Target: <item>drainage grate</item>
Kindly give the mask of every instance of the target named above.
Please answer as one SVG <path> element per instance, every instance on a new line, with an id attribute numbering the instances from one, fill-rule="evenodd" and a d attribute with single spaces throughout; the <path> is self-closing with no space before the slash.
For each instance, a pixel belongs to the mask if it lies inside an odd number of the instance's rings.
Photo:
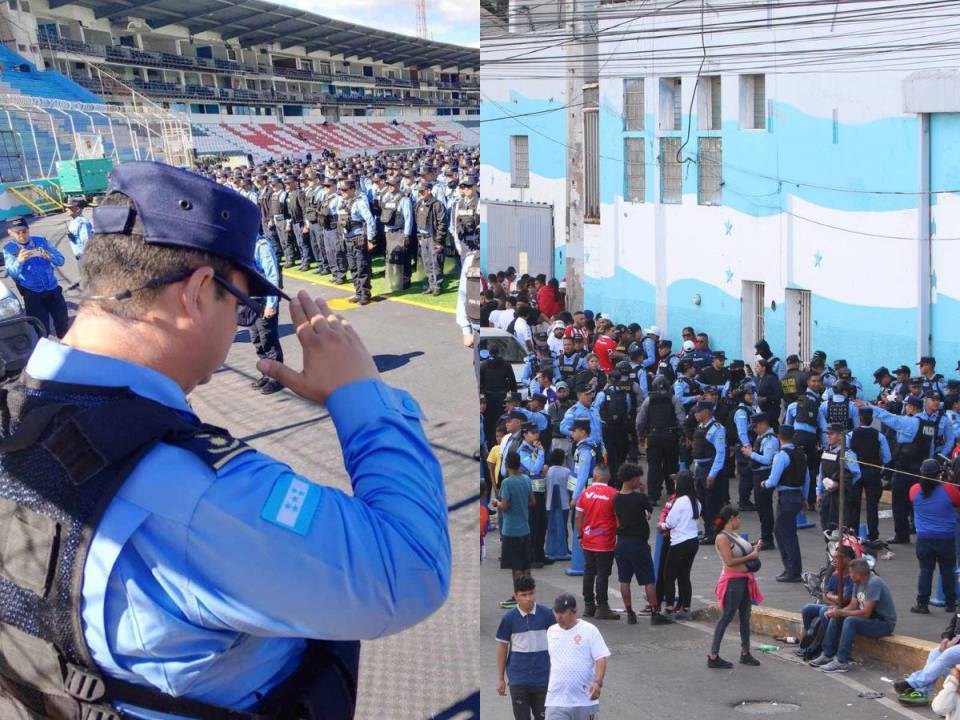
<path id="1" fill-rule="evenodd" d="M 801 707 L 797 704 L 772 700 L 745 700 L 734 705 L 734 710 L 745 714 L 758 715 L 773 715 L 790 713 L 798 711 Z"/>

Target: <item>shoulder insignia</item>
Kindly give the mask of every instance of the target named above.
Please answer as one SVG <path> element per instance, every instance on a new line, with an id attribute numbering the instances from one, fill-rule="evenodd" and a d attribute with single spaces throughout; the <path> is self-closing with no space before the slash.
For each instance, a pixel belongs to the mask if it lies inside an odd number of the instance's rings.
<path id="1" fill-rule="evenodd" d="M 255 449 L 245 443 L 218 429 L 206 428 L 177 443 L 177 445 L 193 453 L 215 470 L 219 470 L 228 462 L 239 455 Z"/>

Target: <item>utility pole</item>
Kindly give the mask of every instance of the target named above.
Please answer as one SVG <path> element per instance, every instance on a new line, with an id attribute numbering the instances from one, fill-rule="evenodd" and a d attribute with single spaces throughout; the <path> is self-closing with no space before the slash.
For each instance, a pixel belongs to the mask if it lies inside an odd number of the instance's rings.
<path id="1" fill-rule="evenodd" d="M 839 532 L 837 550 L 841 547 L 844 535 L 845 503 L 845 484 L 846 470 L 845 466 L 846 444 L 846 432 L 842 432 L 840 446 L 838 453 L 839 473 L 839 482 L 837 490 L 838 496 L 838 528 Z M 846 605 L 844 594 L 844 568 L 839 559 L 838 551 L 835 558 L 838 574 L 838 607 L 842 608 Z"/>
<path id="2" fill-rule="evenodd" d="M 415 0 L 417 13 L 417 37 L 424 39 L 428 39 L 428 34 L 426 12 L 426 0 Z"/>

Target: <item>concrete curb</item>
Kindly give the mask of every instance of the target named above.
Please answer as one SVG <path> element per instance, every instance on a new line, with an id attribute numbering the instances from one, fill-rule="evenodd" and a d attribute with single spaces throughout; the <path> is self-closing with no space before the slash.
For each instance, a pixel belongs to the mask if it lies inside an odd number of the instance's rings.
<path id="1" fill-rule="evenodd" d="M 920 669 L 924 666 L 928 653 L 937 646 L 937 643 L 908 636 L 894 634 L 885 638 L 875 639 L 858 637 L 853 648 L 854 656 L 859 659 L 875 661 L 889 667 L 899 677 Z M 760 606 L 753 606 L 751 614 L 751 628 L 754 633 L 769 636 L 799 636 L 802 629 L 802 619 L 799 613 Z M 720 610 L 716 604 L 693 611 L 693 618 L 699 621 L 714 622 L 719 618 Z M 796 646 L 784 645 L 789 650 Z"/>

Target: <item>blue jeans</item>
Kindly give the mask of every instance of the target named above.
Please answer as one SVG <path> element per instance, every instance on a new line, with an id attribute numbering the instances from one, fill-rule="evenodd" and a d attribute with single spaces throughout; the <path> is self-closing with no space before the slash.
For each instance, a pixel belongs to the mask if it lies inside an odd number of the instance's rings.
<path id="1" fill-rule="evenodd" d="M 956 567 L 956 553 L 955 538 L 939 539 L 917 538 L 916 543 L 916 553 L 919 564 L 919 570 L 917 600 L 918 605 L 927 605 L 930 599 L 934 569 L 939 564 L 944 599 L 947 606 L 954 606 L 956 602 L 956 582 L 954 574 Z"/>
<path id="2" fill-rule="evenodd" d="M 815 619 L 823 614 L 831 606 L 823 604 L 810 603 L 805 605 L 801 608 L 801 612 L 804 632 L 808 630 Z"/>
<path id="3" fill-rule="evenodd" d="M 911 674 L 907 679 L 912 688 L 924 693 L 928 693 L 932 691 L 937 680 L 948 675 L 951 668 L 960 662 L 960 646 L 955 645 L 942 652 L 937 648 L 933 649 L 928 656 L 924 668 Z"/>
<path id="4" fill-rule="evenodd" d="M 863 618 L 859 617 L 847 617 L 842 619 L 830 618 L 825 634 L 822 647 L 822 654 L 829 658 L 835 657 L 840 663 L 846 663 L 850 661 L 850 654 L 856 635 L 872 638 L 878 638 L 892 634 L 895 624 L 885 620 Z"/>

